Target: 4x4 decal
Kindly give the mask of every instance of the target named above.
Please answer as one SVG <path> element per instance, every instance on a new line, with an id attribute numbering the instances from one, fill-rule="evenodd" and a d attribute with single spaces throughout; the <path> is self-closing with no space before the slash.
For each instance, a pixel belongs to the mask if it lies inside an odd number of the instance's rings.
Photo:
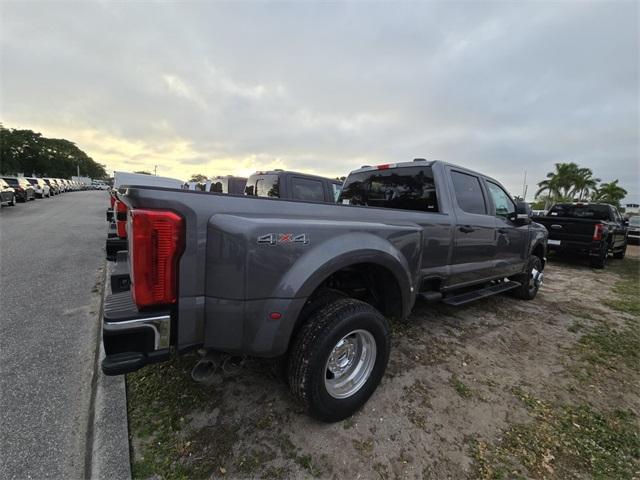
<path id="1" fill-rule="evenodd" d="M 306 233 L 299 234 L 287 233 L 269 233 L 258 237 L 257 242 L 260 244 L 268 244 L 272 245 L 283 244 L 297 243 L 308 244 L 309 240 Z"/>

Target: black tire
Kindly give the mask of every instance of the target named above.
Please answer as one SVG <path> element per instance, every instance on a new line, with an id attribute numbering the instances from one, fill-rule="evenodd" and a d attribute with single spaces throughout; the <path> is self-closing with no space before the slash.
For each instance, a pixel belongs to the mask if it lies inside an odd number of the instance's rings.
<path id="1" fill-rule="evenodd" d="M 329 288 L 323 288 L 314 294 L 305 304 L 299 316 L 297 324 L 290 337 L 295 338 L 300 326 L 305 324 L 309 317 L 328 304 L 347 297 L 342 291 Z M 289 350 L 284 355 L 276 359 L 275 364 L 276 372 L 276 376 L 286 383 L 288 380 L 288 366 Z"/>
<path id="2" fill-rule="evenodd" d="M 302 404 L 307 412 L 316 419 L 326 422 L 334 422 L 342 420 L 350 416 L 363 406 L 376 389 L 385 371 L 389 356 L 391 335 L 389 326 L 385 318 L 369 304 L 350 298 L 344 298 L 325 305 L 309 317 L 294 340 L 289 356 L 288 369 L 288 381 L 291 392 Z M 371 338 L 376 345 L 375 354 L 371 361 L 372 366 L 359 388 L 344 398 L 337 398 L 331 395 L 327 388 L 327 363 L 332 352 L 339 342 L 352 332 L 363 332 Z"/>
<path id="3" fill-rule="evenodd" d="M 590 264 L 591 268 L 600 269 L 604 269 L 606 265 L 608 253 L 608 246 L 604 245 L 598 255 L 599 256 L 590 256 Z"/>
<path id="4" fill-rule="evenodd" d="M 539 256 L 530 255 L 526 273 L 513 277 L 513 280 L 521 283 L 521 286 L 516 289 L 510 291 L 511 295 L 517 298 L 525 300 L 533 300 L 537 294 L 539 287 L 533 280 L 532 271 L 535 268 L 538 272 L 542 271 L 542 261 Z"/>
<path id="5" fill-rule="evenodd" d="M 15 206 L 16 204 L 17 203 L 15 193 L 12 197 L 11 201 L 9 202 L 9 206 Z"/>
<path id="6" fill-rule="evenodd" d="M 622 249 L 621 249 L 617 252 L 614 253 L 613 256 L 616 259 L 624 259 L 624 258 L 626 254 L 627 244 L 625 241 L 625 244 Z"/>

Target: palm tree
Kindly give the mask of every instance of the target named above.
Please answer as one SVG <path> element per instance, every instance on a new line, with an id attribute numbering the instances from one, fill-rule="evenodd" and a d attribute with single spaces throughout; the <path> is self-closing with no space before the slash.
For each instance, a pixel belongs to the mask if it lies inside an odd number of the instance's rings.
<path id="1" fill-rule="evenodd" d="M 590 193 L 596 190 L 598 182 L 600 182 L 600 178 L 594 178 L 591 169 L 587 168 L 578 168 L 573 179 L 573 185 L 572 196 L 577 196 L 577 200 L 587 199 Z"/>
<path id="2" fill-rule="evenodd" d="M 618 179 L 614 180 L 613 182 L 603 183 L 592 193 L 592 200 L 613 205 L 617 207 L 620 207 L 620 202 L 627 194 L 626 190 L 618 185 Z"/>
<path id="3" fill-rule="evenodd" d="M 539 188 L 535 195 L 537 197 L 547 191 L 550 202 L 554 202 L 561 201 L 569 198 L 571 193 L 575 188 L 575 180 L 579 175 L 580 169 L 576 163 L 555 163 L 555 171 L 547 173 L 547 179 L 537 184 Z"/>

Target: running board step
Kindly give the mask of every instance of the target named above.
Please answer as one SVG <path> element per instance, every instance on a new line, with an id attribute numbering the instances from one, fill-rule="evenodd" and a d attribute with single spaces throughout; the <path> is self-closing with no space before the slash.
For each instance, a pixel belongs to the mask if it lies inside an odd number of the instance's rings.
<path id="1" fill-rule="evenodd" d="M 493 285 L 488 287 L 473 291 L 447 297 L 443 298 L 443 303 L 453 306 L 459 306 L 487 297 L 515 289 L 521 286 L 521 282 L 509 281 Z"/>

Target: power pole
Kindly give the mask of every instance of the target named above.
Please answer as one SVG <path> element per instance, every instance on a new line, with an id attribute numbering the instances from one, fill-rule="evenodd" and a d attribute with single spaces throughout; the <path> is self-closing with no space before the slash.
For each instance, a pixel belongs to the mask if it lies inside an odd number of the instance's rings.
<path id="1" fill-rule="evenodd" d="M 527 184 L 526 186 L 527 172 L 525 169 L 524 173 L 523 190 L 522 198 L 524 202 L 526 202 Z"/>
<path id="2" fill-rule="evenodd" d="M 154 168 L 154 175 L 157 176 L 157 167 L 159 166 L 155 165 Z"/>

